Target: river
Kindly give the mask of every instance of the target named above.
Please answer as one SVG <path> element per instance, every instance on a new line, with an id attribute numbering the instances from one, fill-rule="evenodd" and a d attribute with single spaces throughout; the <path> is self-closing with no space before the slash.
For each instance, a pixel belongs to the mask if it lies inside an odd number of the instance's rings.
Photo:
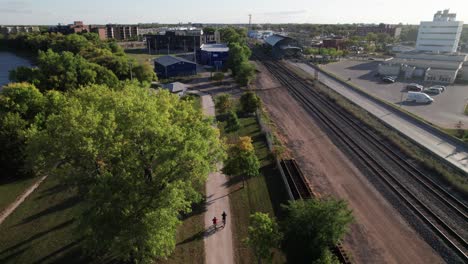
<path id="1" fill-rule="evenodd" d="M 11 52 L 8 52 L 0 51 L 0 87 L 8 83 L 9 83 L 9 71 L 14 69 L 20 66 L 31 66 L 31 62 L 28 60 L 18 56 Z"/>

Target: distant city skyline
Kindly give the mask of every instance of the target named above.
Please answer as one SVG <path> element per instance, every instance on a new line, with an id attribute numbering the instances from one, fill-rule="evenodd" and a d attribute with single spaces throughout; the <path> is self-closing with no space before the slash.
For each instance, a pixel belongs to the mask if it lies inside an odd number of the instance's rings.
<path id="1" fill-rule="evenodd" d="M 468 23 L 468 0 L 446 0 L 442 2 L 433 0 L 415 0 L 411 1 L 397 0 L 388 1 L 378 0 L 356 0 L 352 1 L 334 0 L 321 1 L 315 0 L 259 0 L 255 1 L 249 0 L 226 1 L 204 0 L 195 1 L 185 0 L 166 1 L 158 0 L 136 0 L 132 1 L 118 0 L 102 0 L 98 1 L 84 0 L 79 1 L 61 0 L 0 0 L 0 25 L 54 25 L 59 23 L 66 24 L 79 20 L 89 24 L 126 23 L 130 24 L 143 23 L 166 23 L 170 24 L 183 23 L 248 23 L 248 14 L 252 14 L 252 20 L 254 24 L 272 23 L 306 23 L 327 24 L 364 23 L 417 24 L 421 21 L 431 21 L 434 13 L 439 10 L 448 9 L 457 14 L 457 20 Z"/>

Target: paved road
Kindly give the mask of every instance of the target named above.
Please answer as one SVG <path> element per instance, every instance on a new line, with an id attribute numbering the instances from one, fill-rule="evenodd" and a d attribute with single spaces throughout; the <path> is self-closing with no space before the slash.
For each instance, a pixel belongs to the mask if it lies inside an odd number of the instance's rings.
<path id="1" fill-rule="evenodd" d="M 207 208 L 204 219 L 205 221 L 205 262 L 208 264 L 234 264 L 234 258 L 231 224 L 231 215 L 229 199 L 228 177 L 220 172 L 213 172 L 208 176 L 208 180 L 206 184 Z M 208 116 L 215 116 L 214 103 L 212 97 L 209 95 L 198 93 L 201 97 L 204 113 Z M 226 225 L 222 226 L 222 221 L 221 214 L 225 211 L 227 215 Z M 212 224 L 212 220 L 215 216 L 218 220 L 218 228 L 215 230 Z M 218 168 L 222 167 L 221 163 Z"/>
<path id="2" fill-rule="evenodd" d="M 454 165 L 468 173 L 468 151 L 462 144 L 458 145 L 452 142 L 448 142 L 443 138 L 433 132 L 428 130 L 414 122 L 387 110 L 385 107 L 369 99 L 328 76 L 319 72 L 319 80 L 326 85 L 365 109 L 369 112 L 383 121 L 414 140 L 418 142 L 423 146 L 439 156 L 447 160 Z M 315 69 L 306 64 L 289 62 L 291 64 L 311 74 L 315 74 Z"/>

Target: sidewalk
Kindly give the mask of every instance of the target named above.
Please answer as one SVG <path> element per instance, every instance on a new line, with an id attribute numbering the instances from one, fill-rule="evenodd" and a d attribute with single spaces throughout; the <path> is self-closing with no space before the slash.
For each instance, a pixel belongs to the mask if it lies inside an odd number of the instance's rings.
<path id="1" fill-rule="evenodd" d="M 231 224 L 231 216 L 229 200 L 229 191 L 227 185 L 228 177 L 220 172 L 219 172 L 223 164 L 218 164 L 218 172 L 214 172 L 209 175 L 206 185 L 206 197 L 207 195 L 205 218 L 205 227 L 206 233 L 204 237 L 205 249 L 205 260 L 206 264 L 230 264 L 234 263 L 234 259 Z M 215 116 L 215 108 L 212 96 L 200 93 L 204 114 L 208 116 Z M 227 215 L 225 228 L 222 225 L 222 219 L 221 215 L 224 210 Z M 215 216 L 218 220 L 218 227 L 215 231 L 212 225 L 212 220 Z"/>

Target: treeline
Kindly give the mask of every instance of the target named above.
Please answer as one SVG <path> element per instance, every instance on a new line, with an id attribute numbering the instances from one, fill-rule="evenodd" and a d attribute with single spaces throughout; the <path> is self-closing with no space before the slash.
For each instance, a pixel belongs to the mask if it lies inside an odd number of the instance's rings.
<path id="1" fill-rule="evenodd" d="M 240 85 L 245 86 L 251 82 L 255 76 L 255 67 L 248 61 L 251 55 L 251 51 L 247 44 L 247 39 L 246 41 L 247 34 L 245 29 L 239 28 L 227 27 L 220 30 L 221 37 L 223 41 L 227 43 L 229 47 L 229 52 L 228 67 L 231 71 L 235 79 Z"/>
<path id="2" fill-rule="evenodd" d="M 113 87 L 119 80 L 133 79 L 146 83 L 156 80 L 156 76 L 150 64 L 139 64 L 135 59 L 128 57 L 120 46 L 115 41 L 101 41 L 97 34 L 90 33 L 63 35 L 59 33 L 22 33 L 14 35 L 9 35 L 0 39 L 4 46 L 37 54 L 37 68 L 31 69 L 21 67 L 11 72 L 10 79 L 16 82 L 27 82 L 32 83 L 42 90 L 59 89 L 64 90 L 72 88 L 77 88 L 81 85 L 94 84 L 106 84 Z"/>

